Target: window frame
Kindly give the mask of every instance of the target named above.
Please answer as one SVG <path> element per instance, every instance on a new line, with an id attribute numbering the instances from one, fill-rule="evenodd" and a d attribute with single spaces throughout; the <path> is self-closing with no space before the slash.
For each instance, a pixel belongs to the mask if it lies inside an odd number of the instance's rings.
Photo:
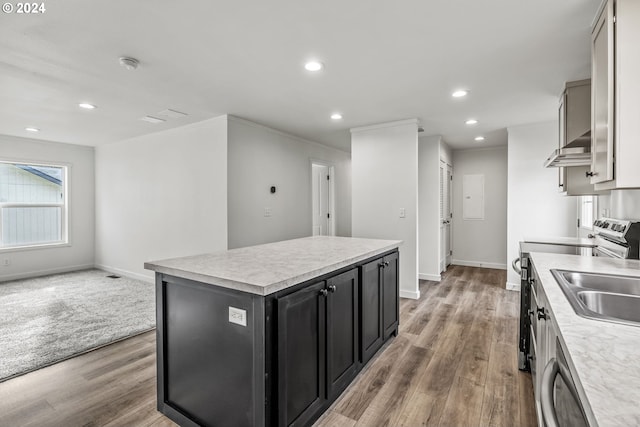
<path id="1" fill-rule="evenodd" d="M 0 253 L 6 253 L 37 249 L 56 248 L 70 246 L 69 213 L 69 198 L 70 186 L 71 164 L 63 162 L 34 160 L 21 158 L 14 158 L 0 157 L 0 163 L 13 164 L 18 164 L 30 166 L 35 166 L 54 167 L 62 169 L 62 187 L 63 197 L 61 203 L 44 203 L 0 202 Z M 8 207 L 61 207 L 60 220 L 60 231 L 61 239 L 53 242 L 47 242 L 33 243 L 5 246 L 2 245 L 2 209 Z"/>
<path id="2" fill-rule="evenodd" d="M 593 231 L 593 222 L 597 219 L 598 205 L 598 195 L 589 195 L 587 196 L 580 196 L 577 198 L 578 204 L 578 212 L 579 228 L 584 230 Z M 585 202 L 584 197 L 590 197 L 592 206 L 592 220 L 586 225 L 583 216 L 583 209 Z"/>

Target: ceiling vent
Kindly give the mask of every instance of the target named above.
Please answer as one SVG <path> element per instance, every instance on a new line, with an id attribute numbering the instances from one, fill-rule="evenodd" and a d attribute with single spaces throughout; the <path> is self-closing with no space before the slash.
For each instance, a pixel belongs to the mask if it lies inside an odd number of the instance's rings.
<path id="1" fill-rule="evenodd" d="M 141 118 L 140 119 L 140 120 L 155 124 L 165 122 L 165 120 L 151 116 L 146 116 Z"/>
<path id="2" fill-rule="evenodd" d="M 128 70 L 135 70 L 139 66 L 139 62 L 137 59 L 129 57 L 120 57 L 119 60 L 120 65 L 124 67 Z"/>

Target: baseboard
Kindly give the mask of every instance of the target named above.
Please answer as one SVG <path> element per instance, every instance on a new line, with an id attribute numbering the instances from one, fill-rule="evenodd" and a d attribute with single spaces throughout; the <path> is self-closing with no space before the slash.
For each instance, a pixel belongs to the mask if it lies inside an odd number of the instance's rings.
<path id="1" fill-rule="evenodd" d="M 112 273 L 127 277 L 133 279 L 140 280 L 149 283 L 155 283 L 154 277 L 150 277 L 142 274 L 131 272 L 127 270 L 122 269 L 101 264 L 95 264 L 95 268 L 96 268 Z"/>
<path id="2" fill-rule="evenodd" d="M 521 289 L 521 284 L 519 283 L 506 282 L 506 288 L 507 290 L 518 291 L 518 293 Z"/>
<path id="3" fill-rule="evenodd" d="M 419 290 L 414 292 L 415 291 L 412 291 L 400 290 L 400 295 L 399 293 L 400 298 L 418 299 L 420 298 L 420 294 Z"/>
<path id="4" fill-rule="evenodd" d="M 418 278 L 421 280 L 437 281 L 437 282 L 441 281 L 441 276 L 440 274 L 436 275 L 419 273 Z"/>
<path id="5" fill-rule="evenodd" d="M 486 268 L 506 270 L 507 266 L 506 264 L 494 263 L 481 262 L 473 261 L 459 260 L 453 259 L 451 263 L 455 265 L 466 266 Z"/>
<path id="6" fill-rule="evenodd" d="M 94 268 L 94 264 L 84 264 L 82 265 L 78 265 L 62 267 L 44 270 L 32 271 L 28 272 L 5 275 L 0 276 L 0 282 L 39 277 L 54 274 L 65 273 L 74 271 L 90 269 Z"/>

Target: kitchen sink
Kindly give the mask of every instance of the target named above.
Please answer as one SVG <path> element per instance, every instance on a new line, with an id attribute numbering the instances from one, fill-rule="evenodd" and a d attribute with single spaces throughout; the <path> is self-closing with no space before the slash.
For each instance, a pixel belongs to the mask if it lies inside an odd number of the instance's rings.
<path id="1" fill-rule="evenodd" d="M 590 273 L 556 270 L 563 280 L 572 286 L 596 290 L 604 292 L 621 293 L 635 295 L 640 295 L 640 278 L 635 277 Z"/>
<path id="2" fill-rule="evenodd" d="M 640 277 L 623 276 L 560 270 L 550 270 L 554 277 L 560 286 L 576 314 L 587 318 L 618 323 L 635 326 L 640 326 Z"/>

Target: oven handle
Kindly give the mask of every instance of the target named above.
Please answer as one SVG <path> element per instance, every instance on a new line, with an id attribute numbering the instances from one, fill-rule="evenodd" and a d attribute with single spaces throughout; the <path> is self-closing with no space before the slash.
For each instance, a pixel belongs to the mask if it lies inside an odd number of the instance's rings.
<path id="1" fill-rule="evenodd" d="M 542 375 L 540 399 L 543 418 L 547 427 L 559 427 L 555 409 L 554 399 L 553 401 L 555 380 L 556 376 L 560 375 L 574 399 L 579 403 L 580 399 L 579 396 L 567 367 L 557 361 L 556 358 L 552 358 L 547 364 Z"/>
<path id="2" fill-rule="evenodd" d="M 520 257 L 516 257 L 512 262 L 512 268 L 516 273 L 520 275 L 522 270 L 521 269 L 521 268 L 517 266 L 520 262 Z"/>
<path id="3" fill-rule="evenodd" d="M 595 249 L 596 252 L 600 252 L 601 253 L 605 256 L 607 257 L 614 258 L 622 259 L 623 257 L 619 254 L 612 251 L 602 246 L 597 246 Z"/>

